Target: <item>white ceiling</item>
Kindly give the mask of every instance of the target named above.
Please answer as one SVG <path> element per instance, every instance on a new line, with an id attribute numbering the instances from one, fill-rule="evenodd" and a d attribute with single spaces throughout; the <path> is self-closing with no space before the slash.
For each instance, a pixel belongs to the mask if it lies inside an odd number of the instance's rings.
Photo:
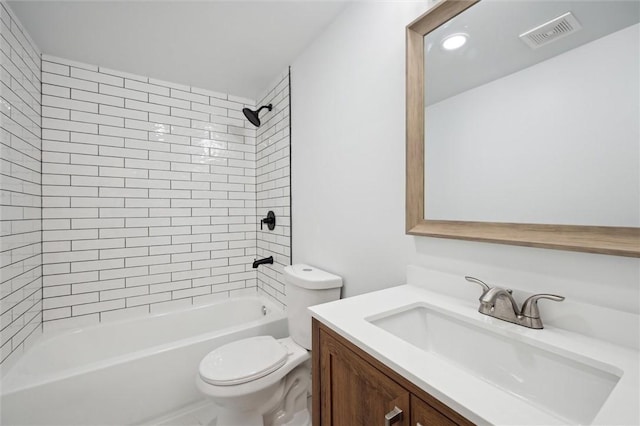
<path id="1" fill-rule="evenodd" d="M 255 99 L 295 58 L 348 5 L 346 0 L 318 1 L 173 1 L 148 0 L 144 1 L 9 1 L 10 6 L 43 53 L 132 73 Z"/>
<path id="2" fill-rule="evenodd" d="M 640 22 L 640 2 L 636 0 L 556 0 L 552 1 L 536 0 L 484 0 L 425 36 L 425 97 L 428 105 L 518 71 L 631 25 Z M 527 46 L 518 36 L 523 33 L 563 14 L 571 11 L 582 27 L 579 31 L 534 50 Z M 466 33 L 470 36 L 467 44 L 458 50 L 446 51 L 440 47 L 440 41 L 448 35 L 461 32 Z"/>

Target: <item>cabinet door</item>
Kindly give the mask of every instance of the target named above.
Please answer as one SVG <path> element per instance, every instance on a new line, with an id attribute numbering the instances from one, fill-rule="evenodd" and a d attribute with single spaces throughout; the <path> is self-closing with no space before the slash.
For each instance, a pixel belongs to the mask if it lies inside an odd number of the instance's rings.
<path id="1" fill-rule="evenodd" d="M 420 399 L 413 395 L 411 395 L 411 426 L 454 426 L 457 424 L 429 405 Z"/>
<path id="2" fill-rule="evenodd" d="M 321 400 L 320 425 L 325 426 L 383 426 L 385 422 L 385 414 L 397 407 L 403 411 L 402 418 L 392 425 L 409 426 L 410 394 L 406 389 L 392 380 L 327 334 L 320 330 L 320 388 Z"/>

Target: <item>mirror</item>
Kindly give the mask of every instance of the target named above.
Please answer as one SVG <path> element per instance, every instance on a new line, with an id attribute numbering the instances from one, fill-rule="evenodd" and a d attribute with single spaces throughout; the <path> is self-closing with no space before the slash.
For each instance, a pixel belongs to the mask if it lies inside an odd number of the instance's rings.
<path id="1" fill-rule="evenodd" d="M 640 46 L 639 37 L 640 3 L 625 1 L 561 1 L 545 2 L 527 0 L 511 2 L 483 1 L 425 35 L 425 192 L 429 201 L 425 206 L 426 219 L 606 226 L 640 226 L 640 84 Z M 461 46 L 448 46 L 456 37 L 465 43 Z"/>
<path id="2" fill-rule="evenodd" d="M 638 28 L 640 9 L 638 2 L 611 1 L 467 1 L 443 0 L 407 27 L 407 230 L 409 234 L 484 241 L 640 257 L 640 108 Z M 452 50 L 444 49 L 448 35 L 467 34 L 465 46 Z"/>

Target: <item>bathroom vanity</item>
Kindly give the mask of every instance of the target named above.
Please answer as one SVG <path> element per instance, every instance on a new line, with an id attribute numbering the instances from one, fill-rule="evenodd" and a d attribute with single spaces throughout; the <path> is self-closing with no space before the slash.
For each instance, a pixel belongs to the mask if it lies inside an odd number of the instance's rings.
<path id="1" fill-rule="evenodd" d="M 313 407 L 314 425 L 378 425 L 527 424 L 563 425 L 570 424 L 640 424 L 639 353 L 636 345 L 618 344 L 598 336 L 586 334 L 565 328 L 561 320 L 552 318 L 553 309 L 564 309 L 565 316 L 582 316 L 574 301 L 545 305 L 542 313 L 550 316 L 543 329 L 532 329 L 478 313 L 477 287 L 465 287 L 464 278 L 441 273 L 430 275 L 446 288 L 460 288 L 468 294 L 440 293 L 426 285 L 407 284 L 312 307 L 313 321 Z M 637 330 L 638 316 L 622 314 L 611 321 L 630 331 Z M 514 291 L 519 301 L 524 300 L 519 292 Z M 596 308 L 585 307 L 596 315 Z"/>
<path id="2" fill-rule="evenodd" d="M 468 420 L 415 385 L 314 318 L 313 323 L 313 396 L 313 425 L 352 425 L 361 424 L 365 425 L 384 424 L 411 425 L 473 425 Z"/>

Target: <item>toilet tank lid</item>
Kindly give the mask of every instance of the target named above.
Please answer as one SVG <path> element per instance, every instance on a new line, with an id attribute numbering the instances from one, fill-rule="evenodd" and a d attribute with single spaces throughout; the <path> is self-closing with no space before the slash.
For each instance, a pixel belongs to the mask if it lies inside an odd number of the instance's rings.
<path id="1" fill-rule="evenodd" d="M 338 276 L 306 264 L 294 264 L 284 268 L 285 281 L 302 288 L 315 290 L 336 288 L 343 287 L 342 278 Z"/>

